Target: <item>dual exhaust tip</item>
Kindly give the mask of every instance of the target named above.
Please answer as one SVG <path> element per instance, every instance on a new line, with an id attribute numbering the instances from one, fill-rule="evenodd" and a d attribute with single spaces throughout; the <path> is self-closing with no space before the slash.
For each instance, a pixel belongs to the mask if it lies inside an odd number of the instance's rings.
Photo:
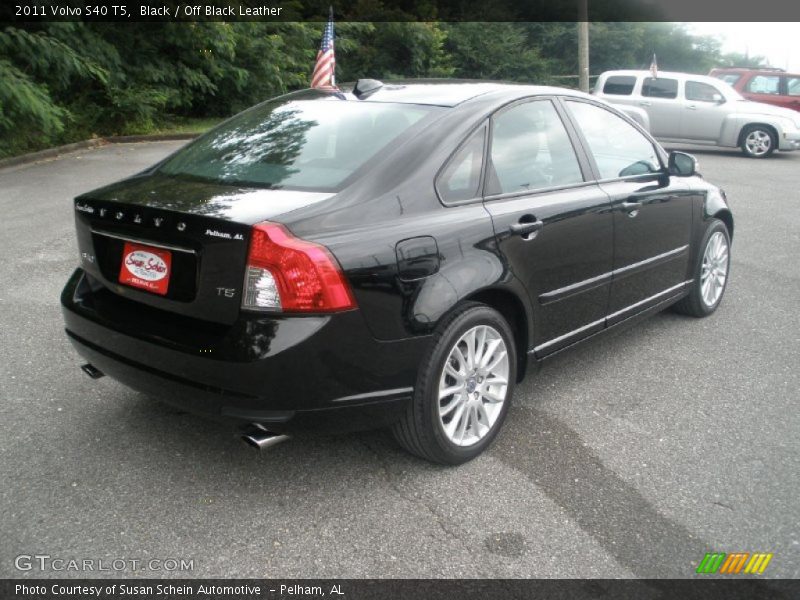
<path id="1" fill-rule="evenodd" d="M 261 451 L 272 447 L 289 439 L 289 436 L 272 432 L 268 430 L 263 425 L 253 422 L 241 436 L 242 441 L 246 444 Z M 79 368 L 92 379 L 98 379 L 103 377 L 104 373 L 89 363 L 86 363 Z"/>
<path id="2" fill-rule="evenodd" d="M 98 379 L 103 377 L 104 373 L 88 362 L 80 367 L 83 372 L 93 379 Z"/>
<path id="3" fill-rule="evenodd" d="M 290 439 L 288 435 L 274 433 L 268 430 L 262 425 L 254 422 L 241 437 L 242 441 L 246 444 L 261 451 L 265 450 Z"/>

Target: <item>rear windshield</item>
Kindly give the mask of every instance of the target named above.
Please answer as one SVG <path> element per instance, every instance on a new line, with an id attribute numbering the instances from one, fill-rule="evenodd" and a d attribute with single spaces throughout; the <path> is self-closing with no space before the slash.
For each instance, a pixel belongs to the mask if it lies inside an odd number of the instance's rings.
<path id="1" fill-rule="evenodd" d="M 731 73 L 726 73 L 722 74 L 716 74 L 715 76 L 733 87 L 741 78 L 741 74 Z"/>
<path id="2" fill-rule="evenodd" d="M 633 91 L 636 81 L 636 76 L 610 76 L 606 81 L 602 90 L 604 94 L 619 95 L 631 95 Z"/>
<path id="3" fill-rule="evenodd" d="M 170 158 L 160 167 L 159 172 L 169 175 L 183 175 L 221 183 L 260 186 L 274 188 L 291 188 L 333 191 L 360 167 L 405 132 L 441 108 L 419 105 L 361 102 L 331 99 L 311 101 L 268 102 L 244 112 L 206 134 Z"/>

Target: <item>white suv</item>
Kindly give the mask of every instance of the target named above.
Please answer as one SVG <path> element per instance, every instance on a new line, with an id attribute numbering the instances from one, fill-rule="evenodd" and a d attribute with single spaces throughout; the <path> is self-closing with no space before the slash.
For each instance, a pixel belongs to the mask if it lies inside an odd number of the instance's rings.
<path id="1" fill-rule="evenodd" d="M 710 145 L 728 147 L 740 147 L 747 157 L 766 158 L 776 150 L 800 150 L 800 112 L 747 100 L 729 85 L 717 78 L 673 72 L 659 72 L 657 78 L 653 78 L 651 72 L 644 71 L 606 71 L 598 79 L 593 93 L 623 110 L 661 141 Z"/>

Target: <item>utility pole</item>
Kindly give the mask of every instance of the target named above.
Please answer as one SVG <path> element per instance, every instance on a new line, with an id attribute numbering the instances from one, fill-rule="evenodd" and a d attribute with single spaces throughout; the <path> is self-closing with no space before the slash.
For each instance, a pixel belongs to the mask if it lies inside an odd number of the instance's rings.
<path id="1" fill-rule="evenodd" d="M 588 0 L 577 0 L 578 4 L 578 56 L 579 78 L 579 89 L 585 92 L 589 92 L 589 45 L 588 22 Z"/>

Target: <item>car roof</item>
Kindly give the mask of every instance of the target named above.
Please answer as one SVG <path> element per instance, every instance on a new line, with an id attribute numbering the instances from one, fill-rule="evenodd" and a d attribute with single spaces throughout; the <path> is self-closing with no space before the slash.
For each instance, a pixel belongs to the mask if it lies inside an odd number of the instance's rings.
<path id="1" fill-rule="evenodd" d="M 658 78 L 669 78 L 682 80 L 687 79 L 714 84 L 718 84 L 720 81 L 718 78 L 709 76 L 678 72 L 665 71 L 657 70 Z M 620 76 L 640 76 L 644 75 L 652 77 L 650 70 L 616 70 L 614 71 L 607 71 L 601 74 L 601 77 Z"/>
<path id="2" fill-rule="evenodd" d="M 352 91 L 355 84 L 343 84 L 339 91 L 349 100 L 365 102 L 379 102 L 417 104 L 449 107 L 453 107 L 482 96 L 490 95 L 495 98 L 506 100 L 541 95 L 564 95 L 589 98 L 593 97 L 578 91 L 565 88 L 519 84 L 502 82 L 491 82 L 468 80 L 403 80 L 401 81 L 386 81 L 383 86 L 359 99 Z"/>
<path id="3" fill-rule="evenodd" d="M 789 74 L 785 69 L 773 67 L 761 67 L 757 68 L 743 67 L 718 67 L 711 70 L 714 73 L 746 73 L 769 74 Z"/>

